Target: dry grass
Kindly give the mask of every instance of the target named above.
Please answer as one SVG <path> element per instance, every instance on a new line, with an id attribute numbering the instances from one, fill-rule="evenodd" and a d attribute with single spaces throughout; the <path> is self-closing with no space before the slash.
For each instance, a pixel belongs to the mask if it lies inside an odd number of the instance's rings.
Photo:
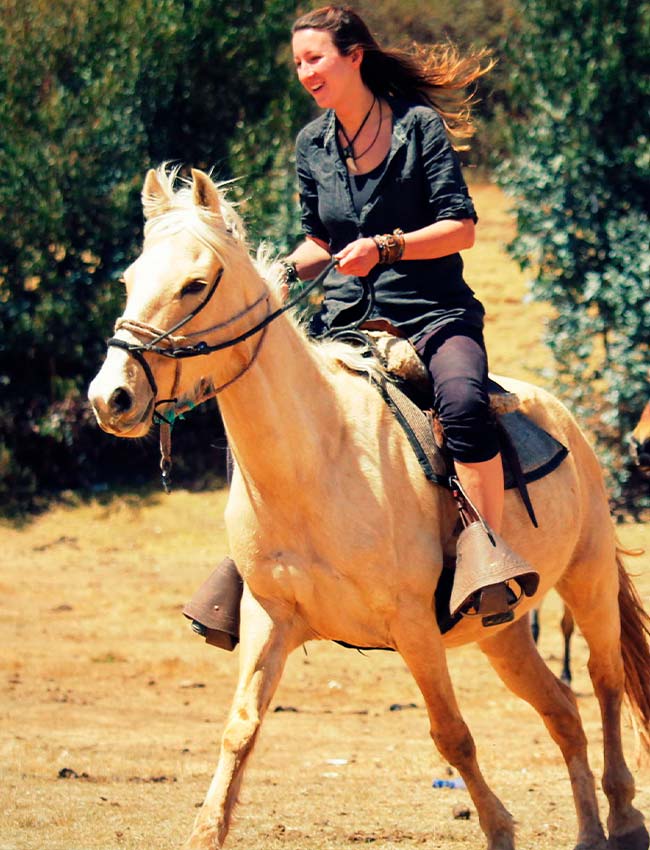
<path id="1" fill-rule="evenodd" d="M 476 245 L 464 255 L 467 280 L 486 307 L 485 337 L 490 357 L 490 366 L 493 372 L 543 384 L 540 374 L 551 365 L 552 359 L 548 350 L 541 342 L 545 322 L 551 321 L 551 312 L 548 306 L 530 301 L 526 278 L 513 261 L 508 258 L 503 247 L 514 235 L 514 224 L 503 195 L 496 186 L 483 184 L 471 188 L 479 214 Z"/>
<path id="2" fill-rule="evenodd" d="M 211 649 L 196 638 L 180 615 L 181 605 L 225 550 L 222 517 L 225 493 L 175 493 L 170 498 L 157 494 L 58 507 L 21 530 L 2 526 L 0 670 L 5 685 L 0 698 L 0 850 L 168 850 L 179 846 L 188 833 L 214 767 L 219 736 L 236 678 L 237 657 Z M 296 707 L 296 712 L 270 712 L 249 771 L 230 845 L 256 850 L 331 850 L 371 843 L 376 850 L 405 850 L 426 846 L 447 850 L 475 850 L 485 845 L 474 813 L 469 821 L 452 819 L 453 804 L 467 801 L 466 792 L 431 789 L 431 779 L 446 776 L 446 767 L 431 745 L 422 700 L 399 657 L 388 653 L 359 654 L 330 644 L 310 644 L 306 654 L 295 652 L 272 706 Z M 518 820 L 519 850 L 555 850 L 574 846 L 575 821 L 566 771 L 538 716 L 502 688 L 478 652 L 470 647 L 450 654 L 450 663 L 461 707 L 475 735 L 486 776 Z M 546 360 L 537 343 L 542 308 L 521 307 L 524 282 L 498 247 L 510 225 L 497 190 L 483 186 L 474 192 L 482 213 L 482 246 L 468 256 L 468 275 L 492 314 L 488 327 L 494 368 L 524 377 Z M 579 635 L 574 642 L 575 685 L 597 773 L 602 769 L 600 720 L 586 671 L 587 648 Z M 542 653 L 557 672 L 561 653 L 558 598 L 551 595 L 543 610 Z M 650 547 L 650 528 L 630 524 L 620 529 L 624 545 Z M 650 812 L 650 769 L 637 770 L 639 807 Z M 650 600 L 650 573 L 637 578 L 644 600 Z M 57 778 L 63 768 L 75 771 L 77 778 Z M 640 559 L 633 567 L 641 574 L 648 561 Z M 393 703 L 416 707 L 390 712 Z M 625 730 L 628 752 L 632 753 L 630 729 Z"/>

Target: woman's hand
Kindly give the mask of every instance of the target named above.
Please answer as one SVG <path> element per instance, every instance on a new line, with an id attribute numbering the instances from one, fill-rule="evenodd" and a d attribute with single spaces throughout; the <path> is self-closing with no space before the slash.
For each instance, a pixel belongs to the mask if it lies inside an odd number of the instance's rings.
<path id="1" fill-rule="evenodd" d="M 366 237 L 350 243 L 334 256 L 338 261 L 337 269 L 343 274 L 352 276 L 363 277 L 367 276 L 371 270 L 379 262 L 379 252 L 377 246 L 372 238 Z"/>

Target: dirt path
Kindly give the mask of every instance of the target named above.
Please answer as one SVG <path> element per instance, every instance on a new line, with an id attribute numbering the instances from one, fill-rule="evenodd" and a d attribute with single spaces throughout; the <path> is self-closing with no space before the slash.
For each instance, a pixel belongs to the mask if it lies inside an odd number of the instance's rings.
<path id="1" fill-rule="evenodd" d="M 178 612 L 184 600 L 224 550 L 221 521 L 224 494 L 178 494 L 141 503 L 136 498 L 56 509 L 21 531 L 3 528 L 2 592 L 0 741 L 2 780 L 0 795 L 0 850 L 176 849 L 187 835 L 214 768 L 218 740 L 235 681 L 237 657 L 209 648 L 193 635 Z M 446 767 L 431 746 L 422 699 L 399 658 L 388 652 L 361 654 L 329 644 L 312 644 L 292 656 L 247 777 L 231 844 L 254 850 L 323 850 L 371 843 L 378 850 L 425 846 L 449 850 L 484 847 L 474 811 L 469 820 L 454 820 L 452 806 L 469 801 L 465 791 L 433 789 L 432 779 L 448 777 Z M 469 647 L 450 654 L 460 704 L 474 734 L 486 775 L 518 821 L 519 850 L 553 850 L 574 847 L 575 824 L 568 779 L 559 755 L 534 712 L 504 691 L 477 651 Z M 602 767 L 600 720 L 586 672 L 586 647 L 579 635 L 574 642 L 575 683 L 597 773 Z M 557 673 L 560 664 L 559 601 L 551 595 L 542 612 L 542 652 Z M 624 545 L 650 547 L 650 527 L 631 524 L 620 529 Z M 650 769 L 637 771 L 639 806 L 650 813 Z M 645 569 L 638 582 L 646 601 L 650 600 L 650 573 Z M 634 565 L 636 573 L 647 566 L 646 558 Z"/>

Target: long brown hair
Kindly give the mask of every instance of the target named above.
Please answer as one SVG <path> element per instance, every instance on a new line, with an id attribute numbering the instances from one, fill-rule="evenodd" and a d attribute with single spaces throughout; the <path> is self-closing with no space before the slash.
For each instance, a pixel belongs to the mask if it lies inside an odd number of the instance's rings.
<path id="1" fill-rule="evenodd" d="M 476 101 L 475 82 L 495 65 L 487 50 L 473 51 L 463 57 L 452 43 L 423 46 L 414 44 L 410 50 L 381 47 L 359 15 L 348 6 L 329 5 L 306 13 L 297 19 L 292 28 L 292 33 L 306 29 L 324 30 L 330 33 L 333 43 L 342 55 L 347 55 L 357 48 L 364 50 L 360 73 L 364 82 L 376 96 L 397 96 L 432 106 L 440 115 L 452 141 L 467 139 L 475 133 L 472 117 L 472 107 Z M 457 142 L 453 145 L 458 149 L 467 148 Z"/>

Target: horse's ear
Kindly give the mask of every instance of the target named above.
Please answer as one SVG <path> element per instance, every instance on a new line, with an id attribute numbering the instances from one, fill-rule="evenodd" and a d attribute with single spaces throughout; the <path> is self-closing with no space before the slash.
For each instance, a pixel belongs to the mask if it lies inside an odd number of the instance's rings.
<path id="1" fill-rule="evenodd" d="M 217 189 L 209 176 L 202 171 L 197 169 L 192 169 L 191 173 L 193 180 L 193 198 L 195 205 L 203 207 L 214 213 L 220 213 L 220 203 L 219 194 Z"/>
<path id="2" fill-rule="evenodd" d="M 147 173 L 143 186 L 141 196 L 144 214 L 147 220 L 163 213 L 168 209 L 171 198 L 160 181 L 158 174 L 154 169 L 150 169 Z"/>

